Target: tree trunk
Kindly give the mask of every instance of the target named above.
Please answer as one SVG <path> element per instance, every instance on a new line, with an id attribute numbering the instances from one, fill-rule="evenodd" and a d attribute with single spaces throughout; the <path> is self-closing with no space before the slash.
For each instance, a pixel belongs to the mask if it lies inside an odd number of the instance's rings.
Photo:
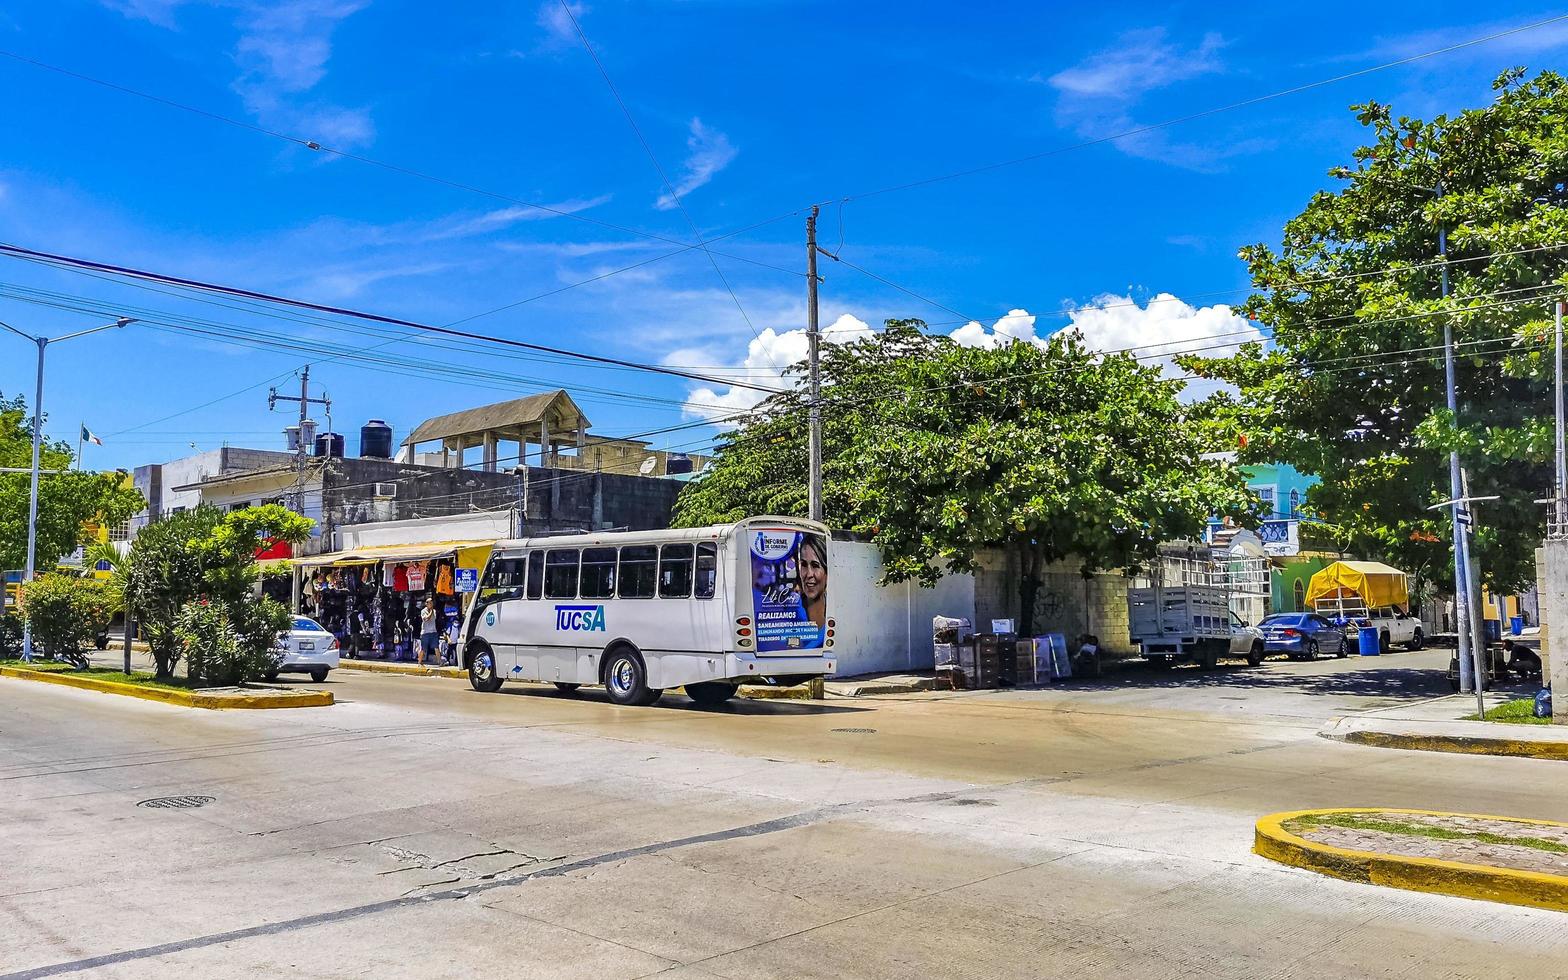
<path id="1" fill-rule="evenodd" d="M 1017 636 L 1034 636 L 1034 610 L 1040 584 L 1041 558 L 1039 550 L 1024 543 L 1020 548 L 1020 571 L 1019 590 L 1020 606 L 1015 625 Z"/>
<path id="2" fill-rule="evenodd" d="M 156 664 L 156 678 L 160 680 L 173 680 L 173 668 L 176 658 L 174 654 L 161 646 L 152 648 Z"/>

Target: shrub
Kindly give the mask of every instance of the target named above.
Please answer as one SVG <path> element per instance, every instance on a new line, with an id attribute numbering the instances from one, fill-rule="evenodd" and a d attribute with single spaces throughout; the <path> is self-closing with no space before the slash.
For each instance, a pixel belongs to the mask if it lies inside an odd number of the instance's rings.
<path id="1" fill-rule="evenodd" d="M 173 632 L 186 663 L 187 674 L 193 681 L 218 686 L 235 686 L 264 678 L 276 671 L 281 658 L 275 647 L 278 636 L 288 627 L 289 615 L 285 607 L 271 599 L 248 597 L 227 603 L 198 600 L 186 604 L 175 619 Z"/>
<path id="2" fill-rule="evenodd" d="M 19 656 L 22 648 L 23 626 L 20 616 L 15 613 L 7 612 L 0 615 L 0 658 L 13 658 Z"/>
<path id="3" fill-rule="evenodd" d="M 60 574 L 45 574 L 23 585 L 21 594 L 23 615 L 33 634 L 35 641 L 50 659 L 69 660 L 76 658 L 84 645 L 91 643 L 96 634 L 108 626 L 116 604 L 109 588 L 103 582 Z"/>

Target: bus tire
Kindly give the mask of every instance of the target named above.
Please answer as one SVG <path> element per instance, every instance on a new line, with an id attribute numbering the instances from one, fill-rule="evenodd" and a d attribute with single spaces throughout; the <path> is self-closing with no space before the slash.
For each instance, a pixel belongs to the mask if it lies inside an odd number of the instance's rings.
<path id="1" fill-rule="evenodd" d="M 685 692 L 699 707 L 714 707 L 724 703 L 734 697 L 738 689 L 738 684 L 717 681 L 691 684 L 685 686 Z"/>
<path id="2" fill-rule="evenodd" d="M 651 704 L 662 695 L 662 690 L 648 688 L 646 668 L 639 654 L 632 647 L 623 645 L 615 648 L 604 658 L 604 683 L 610 700 L 620 705 L 639 706 Z"/>
<path id="3" fill-rule="evenodd" d="M 493 652 L 487 643 L 479 642 L 470 646 L 468 653 L 468 674 L 470 683 L 474 690 L 484 693 L 493 693 L 501 687 L 503 680 L 499 673 Z"/>

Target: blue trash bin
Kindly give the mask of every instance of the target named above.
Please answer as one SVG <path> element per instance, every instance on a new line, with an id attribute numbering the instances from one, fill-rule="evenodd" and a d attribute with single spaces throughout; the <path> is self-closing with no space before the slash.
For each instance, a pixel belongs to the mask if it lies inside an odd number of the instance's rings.
<path id="1" fill-rule="evenodd" d="M 1517 636 L 1522 635 L 1524 628 L 1524 618 L 1521 616 L 1510 617 L 1510 631 L 1512 635 Z"/>
<path id="2" fill-rule="evenodd" d="M 1378 628 L 1373 627 L 1362 627 L 1358 631 L 1359 654 L 1363 656 L 1378 656 L 1381 652 L 1380 636 Z"/>

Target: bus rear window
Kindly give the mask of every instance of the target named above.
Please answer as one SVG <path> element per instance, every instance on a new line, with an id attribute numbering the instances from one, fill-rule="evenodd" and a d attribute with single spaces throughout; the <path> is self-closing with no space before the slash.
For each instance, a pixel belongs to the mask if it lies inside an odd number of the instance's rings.
<path id="1" fill-rule="evenodd" d="M 658 548 L 653 545 L 640 546 L 628 546 L 620 548 L 619 597 L 637 599 L 652 598 L 656 595 L 658 576 L 657 566 Z"/>
<path id="2" fill-rule="evenodd" d="M 661 551 L 659 570 L 659 594 L 661 598 L 686 598 L 691 597 L 693 573 L 693 544 L 665 544 Z"/>
<path id="3" fill-rule="evenodd" d="M 617 550 L 613 547 L 584 549 L 582 553 L 580 597 L 586 599 L 603 599 L 612 597 L 614 592 L 616 572 Z"/>
<path id="4" fill-rule="evenodd" d="M 696 598 L 712 598 L 716 591 L 717 565 L 717 544 L 712 542 L 698 543 L 696 550 L 695 591 Z"/>
<path id="5" fill-rule="evenodd" d="M 569 599 L 577 597 L 579 565 L 579 552 L 576 548 L 568 550 L 552 550 L 546 553 L 544 594 L 546 599 Z"/>

